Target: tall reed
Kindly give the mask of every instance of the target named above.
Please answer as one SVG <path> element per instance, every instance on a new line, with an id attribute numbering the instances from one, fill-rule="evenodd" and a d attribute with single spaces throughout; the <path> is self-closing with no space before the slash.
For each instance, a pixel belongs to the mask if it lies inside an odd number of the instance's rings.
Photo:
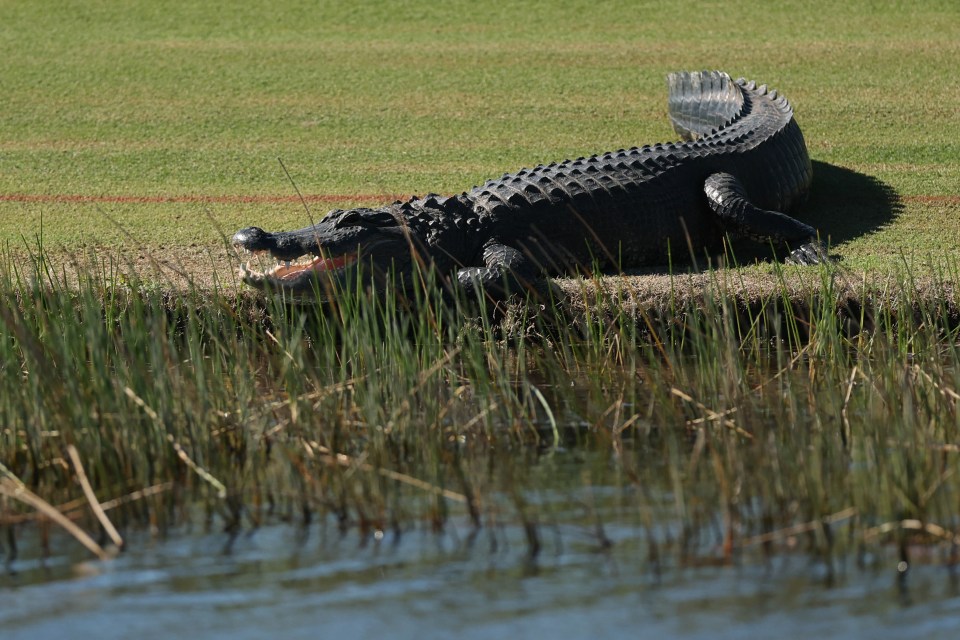
<path id="1" fill-rule="evenodd" d="M 909 271 L 880 287 L 854 284 L 827 267 L 815 274 L 815 283 L 797 293 L 789 272 L 779 271 L 769 296 L 746 301 L 739 270 L 712 271 L 703 291 L 685 292 L 682 276 L 667 309 L 630 305 L 629 281 L 582 283 L 579 303 L 547 298 L 508 307 L 506 320 L 487 303 L 452 298 L 428 272 L 407 291 L 371 293 L 358 285 L 338 291 L 323 305 L 220 288 L 173 291 L 130 275 L 110 261 L 80 260 L 79 278 L 52 268 L 41 252 L 26 271 L 6 256 L 0 274 L 0 460 L 7 475 L 90 530 L 100 528 L 78 484 L 78 467 L 65 452 L 73 446 L 94 494 L 121 530 L 148 525 L 162 531 L 189 518 L 198 504 L 227 529 L 237 531 L 279 518 L 308 524 L 318 518 L 370 534 L 425 525 L 442 530 L 457 513 L 479 528 L 510 521 L 526 526 L 531 554 L 540 548 L 539 527 L 561 520 L 588 528 L 603 545 L 602 523 L 625 522 L 637 526 L 653 549 L 676 548 L 685 559 L 720 556 L 805 536 L 818 554 L 888 540 L 958 541 L 958 354 L 951 268 L 921 286 Z M 5 483 L 0 501 L 0 524 L 15 526 L 38 516 Z M 568 497 L 564 507 L 541 497 L 559 493 Z"/>

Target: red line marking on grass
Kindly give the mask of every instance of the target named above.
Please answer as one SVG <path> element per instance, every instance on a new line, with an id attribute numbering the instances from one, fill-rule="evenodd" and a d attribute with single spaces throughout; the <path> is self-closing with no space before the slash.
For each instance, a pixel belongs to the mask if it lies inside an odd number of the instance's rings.
<path id="1" fill-rule="evenodd" d="M 173 195 L 169 196 L 159 195 L 154 196 L 144 195 L 92 195 L 70 194 L 15 194 L 0 194 L 0 202 L 45 203 L 109 203 L 132 204 L 165 203 L 253 204 L 298 203 L 302 200 L 299 195 Z M 305 194 L 302 199 L 309 203 L 330 203 L 345 202 L 382 203 L 391 202 L 404 197 L 392 194 Z"/>
<path id="2" fill-rule="evenodd" d="M 14 193 L 0 195 L 0 202 L 43 203 L 103 203 L 136 204 L 171 203 L 246 204 L 268 204 L 299 203 L 301 199 L 299 195 L 204 195 L 200 194 L 186 195 L 96 195 L 70 194 L 33 194 Z M 383 204 L 410 197 L 397 194 L 305 194 L 302 199 L 309 203 L 328 203 L 351 202 L 374 204 Z M 924 204 L 960 204 L 960 195 L 913 195 L 900 197 L 902 202 L 912 202 Z"/>

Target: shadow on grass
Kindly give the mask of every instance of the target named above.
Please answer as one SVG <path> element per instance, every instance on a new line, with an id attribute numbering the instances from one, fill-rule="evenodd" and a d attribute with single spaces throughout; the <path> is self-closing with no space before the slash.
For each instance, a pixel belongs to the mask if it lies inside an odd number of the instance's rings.
<path id="1" fill-rule="evenodd" d="M 808 199 L 790 214 L 818 230 L 821 238 L 833 247 L 878 230 L 892 223 L 902 210 L 902 204 L 899 197 L 892 187 L 874 177 L 845 168 L 818 161 L 813 161 L 813 182 Z M 775 259 L 773 251 L 754 242 L 741 239 L 734 242 L 734 251 L 739 263 L 743 264 L 757 260 L 764 261 Z M 830 252 L 834 258 L 843 258 Z M 777 255 L 783 250 L 778 248 Z"/>
<path id="2" fill-rule="evenodd" d="M 893 188 L 874 177 L 828 163 L 813 161 L 814 179 L 809 198 L 801 207 L 798 213 L 800 219 L 818 229 L 822 237 L 832 245 L 836 245 L 880 229 L 890 224 L 902 211 L 902 203 Z"/>

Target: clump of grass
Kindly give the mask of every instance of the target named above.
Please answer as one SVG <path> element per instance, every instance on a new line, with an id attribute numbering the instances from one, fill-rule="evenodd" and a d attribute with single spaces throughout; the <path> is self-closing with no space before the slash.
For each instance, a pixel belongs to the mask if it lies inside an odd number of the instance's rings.
<path id="1" fill-rule="evenodd" d="M 428 277 L 405 298 L 394 292 L 340 291 L 327 306 L 218 290 L 188 290 L 176 296 L 103 264 L 72 284 L 37 259 L 30 274 L 6 261 L 0 272 L 0 425 L 0 461 L 11 478 L 90 532 L 106 526 L 88 507 L 93 494 L 119 532 L 147 525 L 162 531 L 191 517 L 192 505 L 205 505 L 211 519 L 233 533 L 280 518 L 303 524 L 319 520 L 371 535 L 423 526 L 443 531 L 454 515 L 496 535 L 496 523 L 515 521 L 523 525 L 532 557 L 541 549 L 543 522 L 580 525 L 603 548 L 605 522 L 634 524 L 657 563 L 672 549 L 681 561 L 726 560 L 755 547 L 771 550 L 805 536 L 812 551 L 825 557 L 882 542 L 957 542 L 958 349 L 949 270 L 922 297 L 908 272 L 879 292 L 852 285 L 827 268 L 816 273 L 820 283 L 798 296 L 782 272 L 774 297 L 746 302 L 738 296 L 736 272 L 714 272 L 712 283 L 694 296 L 675 295 L 668 313 L 610 303 L 601 287 L 583 288 L 588 315 L 549 305 L 510 308 L 524 330 L 511 332 L 466 301 L 451 302 Z M 11 528 L 41 516 L 1 484 L 0 524 Z M 564 506 L 535 496 L 565 494 Z"/>

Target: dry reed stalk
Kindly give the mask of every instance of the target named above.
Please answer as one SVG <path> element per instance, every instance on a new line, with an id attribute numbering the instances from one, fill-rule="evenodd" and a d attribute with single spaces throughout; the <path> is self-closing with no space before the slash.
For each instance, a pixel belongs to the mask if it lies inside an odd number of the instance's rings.
<path id="1" fill-rule="evenodd" d="M 75 446 L 71 444 L 67 446 L 67 451 L 76 472 L 77 478 L 93 512 L 114 544 L 119 548 L 123 548 L 124 543 L 122 538 L 106 514 L 95 494 L 92 487 L 89 482 L 84 469 L 78 452 Z"/>
<path id="2" fill-rule="evenodd" d="M 11 472 L 0 463 L 0 489 L 0 493 L 34 508 L 62 528 L 101 560 L 107 560 L 113 557 L 77 525 L 65 516 L 52 505 L 31 491 Z"/>

